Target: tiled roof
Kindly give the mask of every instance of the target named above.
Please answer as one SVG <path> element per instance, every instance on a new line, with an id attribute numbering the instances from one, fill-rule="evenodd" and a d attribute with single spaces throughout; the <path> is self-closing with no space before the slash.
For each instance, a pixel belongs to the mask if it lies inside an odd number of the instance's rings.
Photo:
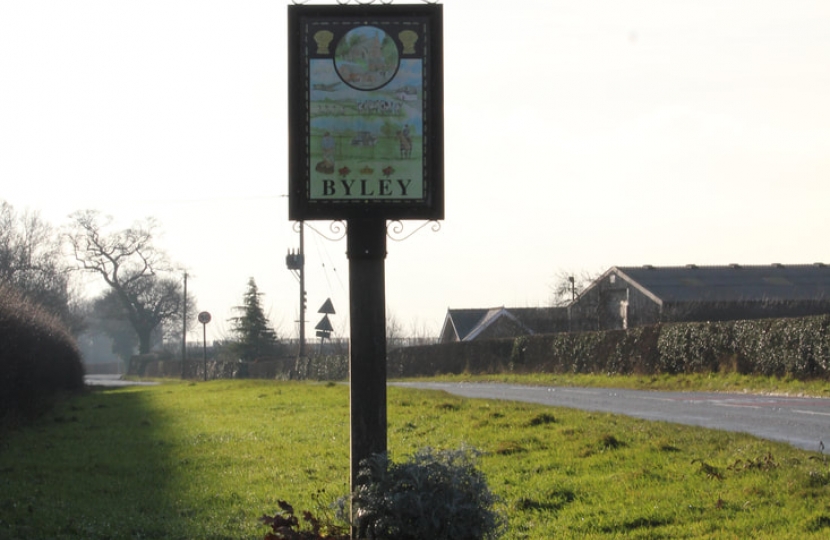
<path id="1" fill-rule="evenodd" d="M 664 302 L 711 301 L 739 301 L 756 300 L 779 301 L 806 300 L 830 300 L 830 266 L 819 264 L 814 265 L 718 266 L 651 267 L 614 267 L 608 272 L 614 272 L 649 292 Z"/>

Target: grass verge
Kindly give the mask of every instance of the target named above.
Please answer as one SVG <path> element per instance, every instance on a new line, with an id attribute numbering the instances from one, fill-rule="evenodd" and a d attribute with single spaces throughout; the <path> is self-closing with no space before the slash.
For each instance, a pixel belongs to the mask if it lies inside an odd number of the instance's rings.
<path id="1" fill-rule="evenodd" d="M 830 380 L 819 379 L 813 380 L 799 380 L 791 377 L 757 376 L 743 375 L 736 373 L 719 373 L 639 375 L 565 374 L 541 373 L 501 373 L 476 375 L 465 374 L 430 377 L 424 380 L 454 382 L 502 382 L 514 384 L 554 386 L 621 388 L 644 390 L 683 391 L 740 392 L 820 397 L 830 397 Z"/>
<path id="2" fill-rule="evenodd" d="M 348 490 L 348 389 L 343 385 L 280 383 L 265 381 L 215 381 L 89 392 L 68 402 L 30 428 L 2 434 L 0 445 L 0 538 L 104 539 L 262 539 L 266 529 L 256 521 L 262 514 L 275 512 L 279 498 L 316 513 Z M 389 448 L 397 460 L 422 447 L 453 448 L 466 444 L 484 451 L 480 464 L 511 523 L 506 539 L 573 538 L 825 538 L 830 532 L 830 468 L 822 455 L 744 435 L 536 405 L 463 399 L 436 392 L 389 388 Z"/>

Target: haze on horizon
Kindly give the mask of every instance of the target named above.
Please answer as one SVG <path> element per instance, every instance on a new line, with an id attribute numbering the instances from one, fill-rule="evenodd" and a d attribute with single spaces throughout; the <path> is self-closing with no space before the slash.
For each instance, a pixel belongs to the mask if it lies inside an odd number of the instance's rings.
<path id="1" fill-rule="evenodd" d="M 599 272 L 616 265 L 753 264 L 830 262 L 826 240 L 830 227 L 830 3 L 822 1 L 736 0 L 657 1 L 448 0 L 444 4 L 446 218 L 436 233 L 430 225 L 403 242 L 389 241 L 386 271 L 387 310 L 408 331 L 438 333 L 447 308 L 547 306 L 556 272 Z M 207 339 L 220 339 L 251 275 L 256 279 L 272 322 L 283 336 L 296 336 L 298 285 L 285 266 L 285 253 L 298 247 L 298 236 L 287 216 L 287 2 L 173 1 L 123 2 L 44 0 L 0 3 L 0 197 L 19 210 L 32 209 L 55 226 L 64 225 L 73 211 L 94 207 L 124 226 L 153 215 L 166 233 L 157 242 L 192 275 L 188 285 L 202 309 L 214 313 Z M 317 308 L 330 297 L 338 313 L 331 318 L 337 334 L 347 334 L 348 286 L 345 241 L 329 241 L 311 230 L 306 236 L 309 335 L 313 333 Z M 317 221 L 310 226 L 327 233 L 330 223 Z M 421 224 L 405 222 L 407 232 Z"/>

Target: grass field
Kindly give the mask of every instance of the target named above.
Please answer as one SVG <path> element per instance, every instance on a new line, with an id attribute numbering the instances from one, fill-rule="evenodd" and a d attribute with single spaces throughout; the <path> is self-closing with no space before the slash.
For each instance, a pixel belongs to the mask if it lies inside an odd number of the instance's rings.
<path id="1" fill-rule="evenodd" d="M 343 385 L 257 381 L 218 381 L 96 391 L 72 399 L 32 427 L 2 435 L 0 443 L 0 539 L 260 539 L 267 530 L 257 522 L 261 514 L 274 512 L 280 499 L 317 513 L 348 489 L 348 389 Z M 830 469 L 824 456 L 748 436 L 600 414 L 522 404 L 462 399 L 439 393 L 393 388 L 389 389 L 389 445 L 393 458 L 401 458 L 424 446 L 455 449 L 464 443 L 485 452 L 479 462 L 510 521 L 507 539 L 594 538 L 826 538 L 830 532 Z"/>

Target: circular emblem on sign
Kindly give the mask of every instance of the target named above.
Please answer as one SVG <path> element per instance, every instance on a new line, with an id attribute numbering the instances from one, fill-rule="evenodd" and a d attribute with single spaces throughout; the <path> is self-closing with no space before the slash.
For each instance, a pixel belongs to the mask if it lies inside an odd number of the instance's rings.
<path id="1" fill-rule="evenodd" d="M 209 312 L 205 311 L 198 313 L 198 321 L 203 324 L 208 324 L 211 320 L 211 316 Z"/>
<path id="2" fill-rule="evenodd" d="M 349 31 L 339 40 L 335 52 L 334 60 L 335 68 L 340 78 L 348 85 L 356 89 L 365 91 L 378 89 L 384 86 L 393 79 L 397 72 L 399 65 L 399 52 L 395 41 L 385 32 L 379 28 L 372 26 L 360 26 Z"/>

